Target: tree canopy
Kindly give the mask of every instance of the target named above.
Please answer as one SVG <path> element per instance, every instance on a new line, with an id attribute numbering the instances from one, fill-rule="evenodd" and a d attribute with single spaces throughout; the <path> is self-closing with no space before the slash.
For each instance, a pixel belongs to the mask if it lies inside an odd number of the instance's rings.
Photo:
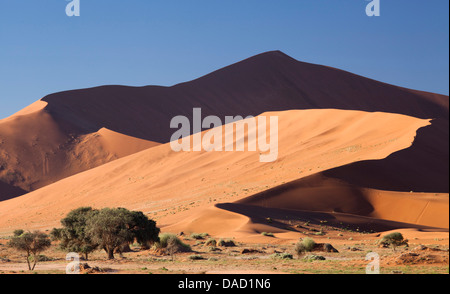
<path id="1" fill-rule="evenodd" d="M 160 230 L 156 226 L 156 222 L 148 218 L 144 213 L 136 211 L 130 211 L 124 208 L 105 208 L 100 210 L 96 210 L 89 207 L 83 207 L 71 211 L 61 222 L 63 228 L 59 229 L 53 229 L 52 234 L 53 238 L 61 241 L 60 247 L 65 250 L 85 254 L 86 258 L 88 253 L 100 248 L 105 250 L 109 259 L 114 259 L 114 252 L 119 249 L 125 244 L 129 244 L 135 241 L 145 248 L 149 248 L 149 245 L 157 241 Z"/>

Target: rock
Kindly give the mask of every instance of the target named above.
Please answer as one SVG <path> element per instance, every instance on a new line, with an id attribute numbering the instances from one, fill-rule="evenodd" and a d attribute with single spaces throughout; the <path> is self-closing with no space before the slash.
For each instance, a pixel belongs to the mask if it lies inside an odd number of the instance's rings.
<path id="1" fill-rule="evenodd" d="M 326 244 L 321 243 L 317 243 L 315 246 L 313 251 L 317 251 L 331 253 L 338 253 L 340 252 L 331 245 L 332 244 L 324 243 Z"/>
<path id="2" fill-rule="evenodd" d="M 100 273 L 105 272 L 105 270 L 101 269 L 98 267 L 90 267 L 87 263 L 84 263 L 80 264 L 80 272 L 81 274 L 85 274 Z"/>
<path id="3" fill-rule="evenodd" d="M 324 248 L 326 251 L 327 252 L 334 253 L 338 253 L 340 252 L 336 249 L 330 244 L 326 243 L 325 245 L 324 243 Z"/>
<path id="4" fill-rule="evenodd" d="M 363 251 L 360 249 L 355 247 L 351 247 L 353 248 L 350 248 L 350 251 L 356 252 L 357 251 Z"/>

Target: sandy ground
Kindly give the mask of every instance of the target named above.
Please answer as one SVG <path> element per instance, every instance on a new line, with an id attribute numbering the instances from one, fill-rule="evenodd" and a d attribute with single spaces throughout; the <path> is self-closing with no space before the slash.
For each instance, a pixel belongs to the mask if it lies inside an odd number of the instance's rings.
<path id="1" fill-rule="evenodd" d="M 316 242 L 330 242 L 340 253 L 313 252 L 300 257 L 295 254 L 294 246 L 295 240 L 280 239 L 276 237 L 262 237 L 258 240 L 265 243 L 248 243 L 235 241 L 236 247 L 218 247 L 213 251 L 204 245 L 206 240 L 196 240 L 185 237 L 180 238 L 192 247 L 192 252 L 176 254 L 173 258 L 150 250 L 141 251 L 138 247 L 132 245 L 132 252 L 124 253 L 122 257 L 116 254 L 116 260 L 110 261 L 106 260 L 106 254 L 102 252 L 97 252 L 91 255 L 88 261 L 80 261 L 88 264 L 91 268 L 98 267 L 102 271 L 90 272 L 100 274 L 243 274 L 365 274 L 367 265 L 366 255 L 371 252 L 376 252 L 380 257 L 380 272 L 384 274 L 403 273 L 407 274 L 422 273 L 435 273 L 448 274 L 448 248 L 449 241 L 448 234 L 441 234 L 439 240 L 429 238 L 437 236 L 424 233 L 414 233 L 415 238 L 410 241 L 408 248 L 401 247 L 394 251 L 388 248 L 381 248 L 374 244 L 379 238 L 372 234 L 364 234 L 347 230 L 340 230 L 327 227 L 324 231 L 327 236 L 333 236 L 338 231 L 341 237 L 321 238 L 313 235 L 312 230 L 321 228 L 317 225 L 309 225 L 311 236 Z M 65 253 L 58 250 L 55 245 L 49 250 L 42 253 L 46 258 L 52 260 L 39 263 L 33 272 L 28 271 L 24 255 L 7 247 L 7 240 L 0 240 L 0 273 L 5 274 L 49 273 L 54 274 L 64 274 L 68 263 L 65 259 Z M 273 258 L 273 253 L 287 253 L 292 254 L 292 259 L 277 259 Z M 308 261 L 304 258 L 311 254 L 326 257 L 325 261 Z M 193 255 L 202 257 L 202 260 L 190 260 Z M 243 253 L 243 249 L 250 249 L 255 251 L 250 253 Z M 410 232 L 402 231 L 407 236 L 411 236 Z"/>

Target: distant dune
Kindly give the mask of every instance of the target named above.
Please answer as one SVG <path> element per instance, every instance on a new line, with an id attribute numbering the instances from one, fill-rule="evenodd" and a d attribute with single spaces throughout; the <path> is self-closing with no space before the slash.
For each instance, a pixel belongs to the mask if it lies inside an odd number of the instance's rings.
<path id="1" fill-rule="evenodd" d="M 33 229 L 51 229 L 70 210 L 81 206 L 106 207 L 118 206 L 144 211 L 167 231 L 206 232 L 220 236 L 256 237 L 264 230 L 273 229 L 286 238 L 297 238 L 296 232 L 287 231 L 277 222 L 267 224 L 266 217 L 287 217 L 353 224 L 362 229 L 383 230 L 401 229 L 448 232 L 449 205 L 449 127 L 449 100 L 447 96 L 406 89 L 379 82 L 336 69 L 297 61 L 278 51 L 255 56 L 190 82 L 168 87 L 149 86 L 145 87 L 107 86 L 58 93 L 47 96 L 12 116 L 0 121 L 0 233 L 6 233 L 18 228 Z M 174 130 L 170 128 L 170 121 L 174 116 L 183 115 L 190 118 L 194 107 L 201 107 L 203 116 L 260 116 L 277 115 L 279 119 L 279 157 L 275 163 L 259 163 L 259 152 L 173 152 L 168 143 Z"/>

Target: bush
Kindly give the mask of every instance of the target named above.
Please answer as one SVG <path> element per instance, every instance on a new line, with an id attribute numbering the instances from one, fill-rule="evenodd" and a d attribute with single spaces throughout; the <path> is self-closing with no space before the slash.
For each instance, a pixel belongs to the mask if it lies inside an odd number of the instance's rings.
<path id="1" fill-rule="evenodd" d="M 304 254 L 306 252 L 312 252 L 314 249 L 316 245 L 315 241 L 313 239 L 309 238 L 305 238 L 301 240 L 295 245 L 295 251 L 298 256 L 300 256 Z"/>
<path id="2" fill-rule="evenodd" d="M 167 249 L 168 253 L 171 255 L 178 252 L 187 252 L 191 251 L 191 247 L 188 245 L 183 243 L 175 234 L 168 233 L 164 233 L 159 236 L 159 242 L 155 243 L 155 248 Z"/>
<path id="3" fill-rule="evenodd" d="M 189 256 L 189 259 L 194 261 L 197 260 L 204 260 L 205 258 L 200 255 L 193 255 Z"/>
<path id="4" fill-rule="evenodd" d="M 208 251 L 210 252 L 214 252 L 221 251 L 219 248 L 212 246 L 210 247 L 208 247 Z"/>
<path id="5" fill-rule="evenodd" d="M 274 237 L 274 234 L 269 232 L 264 232 L 260 234 L 264 235 L 262 236 L 273 237 Z"/>
<path id="6" fill-rule="evenodd" d="M 391 246 L 395 252 L 396 247 L 404 245 L 408 245 L 408 240 L 405 240 L 402 234 L 398 232 L 395 232 L 384 236 L 379 242 L 380 245 L 385 246 Z"/>
<path id="7" fill-rule="evenodd" d="M 198 240 L 202 240 L 209 236 L 209 234 L 207 233 L 203 233 L 199 234 L 195 233 L 193 233 L 189 236 L 193 239 Z"/>
<path id="8" fill-rule="evenodd" d="M 270 258 L 275 259 L 293 259 L 293 258 L 292 254 L 286 253 L 276 253 L 270 256 L 272 257 Z"/>
<path id="9" fill-rule="evenodd" d="M 215 239 L 211 238 L 207 240 L 205 244 L 205 246 L 212 247 L 216 247 L 217 245 L 217 241 Z"/>
<path id="10" fill-rule="evenodd" d="M 24 232 L 24 230 L 20 229 L 18 229 L 14 231 L 13 234 L 13 235 L 17 237 L 22 235 Z"/>
<path id="11" fill-rule="evenodd" d="M 221 239 L 217 244 L 217 246 L 222 247 L 235 247 L 236 245 L 234 241 L 232 240 L 225 240 Z"/>
<path id="12" fill-rule="evenodd" d="M 325 261 L 326 259 L 325 257 L 321 256 L 314 255 L 310 255 L 308 256 L 307 256 L 303 259 L 306 261 Z"/>

